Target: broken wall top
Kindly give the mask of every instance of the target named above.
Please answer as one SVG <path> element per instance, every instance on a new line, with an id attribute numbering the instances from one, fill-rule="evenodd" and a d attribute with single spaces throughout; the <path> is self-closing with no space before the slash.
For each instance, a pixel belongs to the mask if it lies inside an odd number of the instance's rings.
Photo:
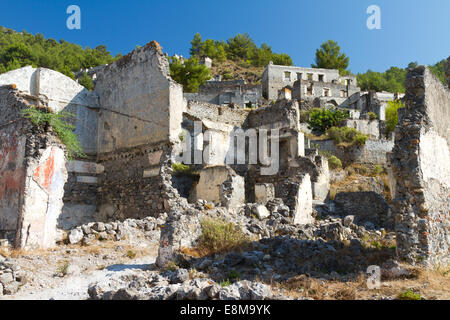
<path id="1" fill-rule="evenodd" d="M 181 131 L 182 112 L 185 107 L 185 103 L 183 99 L 182 86 L 173 81 L 170 76 L 169 63 L 160 46 L 157 42 L 153 41 L 143 47 L 135 50 L 101 70 L 97 76 L 95 91 L 99 97 L 100 114 L 99 119 L 99 144 L 98 148 L 99 154 L 108 154 L 112 152 L 149 144 L 155 144 L 175 141 Z"/>
<path id="2" fill-rule="evenodd" d="M 89 91 L 75 81 L 59 72 L 50 69 L 42 68 L 34 68 L 30 66 L 26 66 L 0 75 L 0 85 L 10 85 L 14 84 L 19 91 L 32 96 L 41 97 L 48 100 L 48 105 L 54 112 L 58 112 L 71 105 L 84 106 L 94 108 L 97 106 L 97 99 L 94 93 Z"/>
<path id="3" fill-rule="evenodd" d="M 253 110 L 249 113 L 248 120 L 248 126 L 253 128 L 278 129 L 288 129 L 299 130 L 300 126 L 299 111 L 298 101 L 294 100 L 288 100 L 284 99 L 282 100 L 278 100 L 275 104 Z"/>
<path id="4" fill-rule="evenodd" d="M 431 72 L 429 68 L 423 66 L 419 66 L 407 74 L 406 82 L 405 109 L 400 111 L 399 115 L 401 123 L 406 124 L 413 122 L 418 124 L 423 127 L 426 131 L 433 130 L 440 136 L 446 139 L 448 145 L 450 145 L 450 90 L 442 84 L 442 82 Z"/>

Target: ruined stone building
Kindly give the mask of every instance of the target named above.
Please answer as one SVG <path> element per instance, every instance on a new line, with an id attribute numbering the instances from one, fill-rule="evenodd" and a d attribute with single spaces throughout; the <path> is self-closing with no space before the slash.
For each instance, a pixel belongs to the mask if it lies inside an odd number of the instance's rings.
<path id="1" fill-rule="evenodd" d="M 261 86 L 257 84 L 248 84 L 243 80 L 219 81 L 211 80 L 199 86 L 199 93 L 185 93 L 184 96 L 189 101 L 197 101 L 206 102 L 219 105 L 235 105 L 241 108 L 262 106 Z"/>
<path id="2" fill-rule="evenodd" d="M 313 201 L 326 201 L 329 193 L 329 175 L 327 159 L 319 155 L 317 148 L 306 143 L 300 122 L 299 99 L 295 99 L 295 84 L 312 83 L 323 89 L 329 83 L 332 95 L 338 95 L 338 85 L 361 97 L 353 78 L 339 78 L 338 71 L 289 67 L 285 70 L 270 64 L 266 69 L 265 76 L 276 80 L 275 71 L 282 75 L 280 89 L 274 85 L 268 91 L 275 101 L 267 106 L 255 109 L 230 108 L 219 83 L 204 84 L 217 94 L 208 101 L 189 99 L 183 95 L 183 87 L 171 79 L 168 60 L 158 43 L 153 41 L 111 64 L 96 70 L 95 90 L 89 91 L 71 79 L 57 72 L 43 68 L 26 67 L 0 75 L 0 238 L 6 238 L 20 248 L 52 247 L 60 237 L 60 230 L 69 230 L 91 221 L 109 221 L 160 215 L 164 212 L 183 211 L 189 202 L 203 200 L 235 211 L 245 203 L 257 203 L 263 206 L 278 199 L 288 206 L 291 223 L 304 224 L 313 221 Z M 348 125 L 373 135 L 373 144 L 353 155 L 369 162 L 390 165 L 392 189 L 395 193 L 398 252 L 404 259 L 419 256 L 426 260 L 445 261 L 448 257 L 449 229 L 448 171 L 449 157 L 449 91 L 426 68 L 420 67 L 409 74 L 404 110 L 393 140 L 386 140 L 389 144 L 382 153 L 375 145 L 381 134 L 378 126 L 359 116 L 350 119 Z M 36 126 L 20 112 L 31 105 L 44 107 L 53 112 L 69 111 L 75 114 L 74 125 L 86 157 L 67 161 L 64 147 L 50 126 Z M 353 100 L 355 110 L 368 110 L 360 104 L 371 99 L 381 107 L 387 100 L 380 95 L 373 95 Z M 182 163 L 189 166 L 187 171 L 179 170 Z M 392 150 L 390 161 L 384 156 Z"/>
<path id="3" fill-rule="evenodd" d="M 353 94 L 360 91 L 357 85 L 357 81 L 355 76 L 340 76 L 338 70 L 331 69 L 309 68 L 289 66 L 274 65 L 272 62 L 265 69 L 262 76 L 262 86 L 263 96 L 269 100 L 276 100 L 279 95 L 279 91 L 288 85 L 291 89 L 293 98 L 299 100 L 312 100 L 318 98 L 326 103 L 330 103 L 337 107 L 339 105 Z"/>
<path id="4" fill-rule="evenodd" d="M 0 236 L 14 241 L 18 247 L 51 247 L 58 237 L 58 229 L 67 230 L 87 222 L 155 216 L 181 206 L 189 200 L 202 199 L 231 208 L 239 206 L 244 202 L 263 198 L 267 201 L 275 197 L 283 198 L 288 203 L 296 222 L 303 223 L 312 219 L 312 198 L 323 198 L 328 185 L 328 167 L 325 159 L 317 155 L 304 156 L 303 134 L 299 133 L 299 112 L 297 101 L 283 100 L 272 106 L 250 112 L 198 101 L 187 102 L 183 97 L 182 87 L 170 78 L 168 61 L 157 42 L 152 42 L 117 61 L 97 71 L 95 90 L 88 91 L 74 81 L 57 72 L 43 68 L 26 67 L 1 75 L 0 107 L 3 115 L 1 126 L 0 188 Z M 68 162 L 64 157 L 64 147 L 50 128 L 37 128 L 20 114 L 29 105 L 44 106 L 53 112 L 70 111 L 76 115 L 75 128 L 87 157 Z M 271 139 L 279 139 L 281 160 L 270 177 L 262 178 L 263 172 L 272 165 L 243 159 L 235 149 L 235 141 L 244 135 L 244 148 L 258 139 L 262 128 L 269 130 L 269 142 L 260 148 L 272 149 Z M 199 173 L 198 181 L 174 174 L 172 165 L 185 160 L 188 152 L 192 152 L 193 159 L 200 151 L 201 161 L 195 168 Z M 183 142 L 183 135 L 192 136 L 193 148 L 189 151 Z M 199 126 L 202 137 L 200 142 L 194 126 Z M 279 152 L 272 150 L 272 159 Z M 274 128 L 278 133 L 270 135 Z"/>

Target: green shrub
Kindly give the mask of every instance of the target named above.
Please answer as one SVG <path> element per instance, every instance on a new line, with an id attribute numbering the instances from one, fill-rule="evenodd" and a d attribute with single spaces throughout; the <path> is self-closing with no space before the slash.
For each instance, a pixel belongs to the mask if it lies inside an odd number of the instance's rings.
<path id="1" fill-rule="evenodd" d="M 338 126 L 341 122 L 349 117 L 349 111 L 343 111 L 336 109 L 332 110 L 323 108 L 322 110 L 318 109 L 311 109 L 309 112 L 309 118 L 307 121 L 309 128 L 315 131 L 323 133 L 328 129 L 335 126 Z"/>
<path id="2" fill-rule="evenodd" d="M 53 128 L 54 131 L 61 142 L 66 146 L 68 153 L 67 157 L 70 161 L 75 157 L 87 157 L 83 152 L 77 136 L 73 131 L 75 127 L 67 122 L 69 118 L 76 118 L 73 114 L 66 112 L 53 113 L 48 109 L 42 108 L 38 108 L 34 106 L 31 106 L 21 111 L 23 117 L 29 119 L 34 125 L 39 126 L 47 125 Z"/>
<path id="3" fill-rule="evenodd" d="M 332 127 L 326 131 L 329 138 L 333 139 L 336 144 L 348 143 L 351 145 L 363 146 L 365 143 L 368 137 L 357 130 L 353 128 L 345 127 Z"/>
<path id="4" fill-rule="evenodd" d="M 69 266 L 70 268 L 70 263 L 69 261 L 65 261 L 61 263 L 60 263 L 57 270 L 57 273 L 63 276 L 66 276 L 68 274 Z"/>
<path id="5" fill-rule="evenodd" d="M 397 299 L 402 300 L 422 300 L 422 298 L 420 294 L 415 293 L 410 289 L 407 290 L 398 294 Z"/>
<path id="6" fill-rule="evenodd" d="M 378 116 L 373 112 L 368 112 L 367 114 L 369 118 L 369 120 L 374 120 L 378 119 Z"/>
<path id="7" fill-rule="evenodd" d="M 234 77 L 233 73 L 229 71 L 226 71 L 222 73 L 222 79 L 225 80 L 233 80 L 234 78 Z"/>
<path id="8" fill-rule="evenodd" d="M 177 264 L 173 261 L 169 261 L 164 267 L 163 270 L 166 271 L 172 271 L 172 272 L 177 270 L 179 268 Z"/>
<path id="9" fill-rule="evenodd" d="M 328 158 L 328 164 L 330 169 L 333 169 L 342 168 L 342 163 L 340 159 L 333 155 Z"/>
<path id="10" fill-rule="evenodd" d="M 216 218 L 205 218 L 202 222 L 202 234 L 199 240 L 198 246 L 200 250 L 209 253 L 207 254 L 227 252 L 240 247 L 247 243 L 248 239 L 238 227 L 232 223 Z"/>
<path id="11" fill-rule="evenodd" d="M 93 80 L 86 74 L 88 73 L 83 73 L 83 74 L 79 79 L 79 84 L 83 86 L 87 89 L 91 91 L 93 90 L 94 86 Z"/>
<path id="12" fill-rule="evenodd" d="M 241 277 L 238 271 L 234 270 L 231 270 L 229 274 L 229 279 L 230 279 L 234 281 L 239 281 L 240 277 Z"/>
<path id="13" fill-rule="evenodd" d="M 188 174 L 192 173 L 192 169 L 190 166 L 180 163 L 173 163 L 172 166 L 173 173 L 177 175 L 178 174 Z"/>
<path id="14" fill-rule="evenodd" d="M 372 175 L 376 176 L 380 174 L 384 171 L 384 169 L 382 165 L 375 165 L 372 170 Z"/>
<path id="15" fill-rule="evenodd" d="M 223 287 L 230 286 L 231 284 L 230 280 L 229 279 L 225 279 L 227 280 L 222 280 L 224 281 L 220 282 L 220 286 Z"/>
<path id="16" fill-rule="evenodd" d="M 401 101 L 389 101 L 385 111 L 386 121 L 386 136 L 389 136 L 395 129 L 398 123 L 398 109 L 403 107 Z"/>

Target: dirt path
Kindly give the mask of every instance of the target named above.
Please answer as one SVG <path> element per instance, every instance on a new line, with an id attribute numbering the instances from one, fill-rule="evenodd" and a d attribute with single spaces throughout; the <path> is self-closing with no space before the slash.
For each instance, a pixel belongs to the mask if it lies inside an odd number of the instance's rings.
<path id="1" fill-rule="evenodd" d="M 130 275 L 134 273 L 138 270 L 145 270 L 151 267 L 157 257 L 153 256 L 146 256 L 134 260 L 129 264 L 115 264 L 108 266 L 102 270 L 96 270 L 89 272 L 84 272 L 77 275 L 70 276 L 55 279 L 54 287 L 41 289 L 35 288 L 31 288 L 19 291 L 16 295 L 10 296 L 4 296 L 0 298 L 4 300 L 83 300 L 88 298 L 88 289 L 91 284 L 98 282 L 105 283 L 125 275 Z"/>

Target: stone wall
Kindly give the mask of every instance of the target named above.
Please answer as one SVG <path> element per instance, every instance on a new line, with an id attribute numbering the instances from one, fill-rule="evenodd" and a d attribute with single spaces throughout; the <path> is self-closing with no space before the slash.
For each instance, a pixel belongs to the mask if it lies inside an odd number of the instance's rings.
<path id="1" fill-rule="evenodd" d="M 320 150 L 330 152 L 341 160 L 344 166 L 346 166 L 352 163 L 371 164 L 387 165 L 387 160 L 386 155 L 391 151 L 394 145 L 393 140 L 387 140 L 383 139 L 379 140 L 372 140 L 368 139 L 364 146 L 359 146 L 341 147 L 335 144 L 333 140 L 311 140 L 310 143 L 311 147 L 316 147 Z"/>
<path id="2" fill-rule="evenodd" d="M 420 66 L 408 73 L 406 83 L 405 108 L 399 110 L 399 123 L 395 132 L 395 145 L 390 159 L 393 176 L 395 180 L 396 190 L 395 198 L 397 245 L 397 253 L 401 258 L 410 262 L 424 262 L 430 265 L 439 264 L 447 264 L 450 260 L 449 252 L 450 234 L 450 203 L 449 199 L 450 189 L 450 161 L 449 148 L 450 136 L 449 132 L 450 114 L 450 92 L 431 72 L 428 68 Z"/>
<path id="3" fill-rule="evenodd" d="M 236 207 L 245 202 L 244 178 L 238 175 L 228 166 L 208 166 L 201 170 L 199 182 L 196 186 L 196 198 L 209 201 L 217 205 L 221 205 L 229 207 Z"/>
<path id="4" fill-rule="evenodd" d="M 25 103 L 20 101 L 16 96 L 11 88 L 3 85 L 0 89 L 0 112 L 2 116 L 0 123 L 0 239 L 8 238 L 12 243 L 15 237 L 19 212 L 23 198 L 24 186 L 26 173 L 25 170 L 25 154 L 27 125 L 19 116 L 19 110 Z"/>
<path id="5" fill-rule="evenodd" d="M 66 168 L 68 172 L 68 179 L 64 187 L 65 192 L 63 200 L 64 204 L 61 215 L 58 219 L 58 228 L 69 230 L 86 223 L 95 221 L 95 214 L 97 205 L 98 177 L 104 170 L 103 166 L 94 162 L 83 160 L 84 161 L 74 160 L 66 163 Z"/>
<path id="6" fill-rule="evenodd" d="M 102 162 L 104 170 L 99 176 L 98 211 L 96 218 L 99 221 L 123 220 L 127 218 L 142 218 L 148 216 L 156 216 L 161 212 L 165 210 L 164 201 L 165 192 L 163 174 L 161 167 L 167 167 L 166 159 L 170 154 L 171 150 L 168 145 L 160 145 L 155 145 L 132 149 L 127 152 L 111 156 Z"/>
<path id="7" fill-rule="evenodd" d="M 362 133 L 367 135 L 371 137 L 372 138 L 378 139 L 382 138 L 384 129 L 384 127 L 379 120 L 373 120 L 353 119 L 351 120 L 346 120 L 341 124 L 344 126 L 356 129 Z"/>
<path id="8" fill-rule="evenodd" d="M 65 166 L 65 150 L 50 128 L 38 127 L 32 125 L 30 121 L 21 117 L 20 111 L 29 105 L 28 101 L 24 99 L 15 86 L 2 86 L 0 90 L 0 113 L 4 115 L 4 122 L 0 126 L 0 145 L 2 146 L 0 154 L 0 177 L 1 181 L 0 196 L 0 236 L 6 237 L 18 247 L 26 248 L 43 247 L 50 247 L 55 245 L 57 220 L 61 212 L 64 189 L 64 184 L 67 179 L 67 172 Z M 40 105 L 44 101 L 35 101 Z"/>
<path id="9" fill-rule="evenodd" d="M 42 99 L 49 108 L 56 112 L 63 110 L 75 114 L 75 132 L 78 136 L 84 152 L 89 155 L 95 155 L 97 150 L 97 97 L 94 93 L 89 91 L 79 84 L 68 77 L 56 71 L 44 68 L 34 68 L 28 66 L 5 73 L 0 75 L 0 85 L 7 85 L 14 84 L 17 89 L 30 100 L 32 104 L 36 104 L 36 99 Z"/>
<path id="10" fill-rule="evenodd" d="M 247 185 L 246 191 L 248 195 L 248 202 L 256 202 L 255 193 L 255 186 L 263 184 L 269 184 L 274 185 L 275 197 L 282 199 L 285 204 L 289 207 L 290 213 L 293 223 L 300 224 L 309 223 L 313 221 L 312 214 L 312 191 L 311 178 L 310 174 L 297 168 L 290 168 L 282 170 L 275 175 L 267 175 L 269 176 L 260 175 L 259 171 L 260 169 L 256 167 L 252 167 L 249 173 L 249 181 Z"/>
<path id="11" fill-rule="evenodd" d="M 235 80 L 231 81 L 209 81 L 199 86 L 199 93 L 185 93 L 184 96 L 188 101 L 201 101 L 213 104 L 220 105 L 236 104 L 241 108 L 245 108 L 249 102 L 254 106 L 259 106 L 262 102 L 262 94 L 261 85 L 253 84 L 248 84 L 241 80 Z"/>
<path id="12" fill-rule="evenodd" d="M 262 73 L 262 88 L 264 97 L 270 100 L 277 100 L 279 90 L 288 85 L 292 86 L 294 82 L 300 79 L 304 80 L 308 80 L 308 74 L 312 75 L 311 81 L 319 81 L 319 76 L 323 76 L 323 81 L 331 83 L 331 82 L 340 80 L 340 78 L 338 70 L 330 69 L 310 68 L 306 68 L 290 66 L 285 66 L 269 64 Z M 353 78 L 353 83 L 356 87 L 356 78 Z"/>
<path id="13" fill-rule="evenodd" d="M 99 135 L 98 156 L 100 161 L 109 153 L 117 152 L 145 144 L 152 144 L 170 141 L 176 141 L 181 130 L 182 113 L 185 107 L 183 100 L 182 87 L 170 78 L 169 63 L 158 43 L 153 41 L 143 47 L 135 50 L 126 56 L 107 66 L 98 73 L 95 91 L 99 98 L 100 113 L 99 118 Z"/>
<path id="14" fill-rule="evenodd" d="M 178 144 L 181 131 L 182 114 L 186 107 L 183 99 L 182 86 L 170 79 L 169 63 L 161 48 L 157 42 L 153 41 L 143 47 L 135 50 L 126 56 L 107 66 L 98 73 L 95 91 L 100 98 L 98 162 L 103 166 L 104 170 L 99 176 L 98 210 L 97 219 L 103 220 L 132 218 L 158 215 L 162 211 L 169 209 L 167 199 L 171 190 L 171 181 L 170 168 L 174 145 Z M 178 193 L 170 195 L 176 199 Z"/>

